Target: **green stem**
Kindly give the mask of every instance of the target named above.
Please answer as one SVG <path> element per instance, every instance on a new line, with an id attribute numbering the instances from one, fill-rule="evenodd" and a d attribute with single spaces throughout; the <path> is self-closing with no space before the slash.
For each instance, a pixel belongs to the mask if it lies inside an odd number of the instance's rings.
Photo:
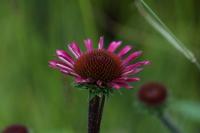
<path id="1" fill-rule="evenodd" d="M 171 133 L 182 133 L 175 123 L 173 122 L 169 115 L 170 114 L 163 113 L 159 115 L 158 116 L 158 117 L 164 126 L 168 128 Z"/>

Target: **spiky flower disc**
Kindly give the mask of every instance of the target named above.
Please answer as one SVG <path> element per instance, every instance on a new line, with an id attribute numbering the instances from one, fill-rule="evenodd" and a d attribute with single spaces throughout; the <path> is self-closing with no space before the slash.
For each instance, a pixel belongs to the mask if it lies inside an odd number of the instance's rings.
<path id="1" fill-rule="evenodd" d="M 98 80 L 99 80 L 106 83 L 107 82 L 109 82 L 117 78 L 121 75 L 122 71 L 121 61 L 119 57 L 112 53 L 105 50 L 93 50 L 93 51 L 83 54 L 76 62 L 74 66 L 74 69 L 77 74 L 84 78 L 91 78 L 97 81 Z"/>
<path id="2" fill-rule="evenodd" d="M 96 85 L 100 87 L 105 87 L 119 89 L 122 87 L 127 88 L 133 88 L 127 82 L 134 82 L 140 79 L 132 76 L 142 70 L 141 66 L 149 64 L 149 61 L 141 61 L 134 64 L 129 64 L 139 56 L 141 55 L 141 51 L 134 52 L 128 56 L 124 57 L 131 49 L 131 46 L 127 45 L 121 50 L 117 53 L 115 52 L 117 48 L 121 45 L 121 41 L 112 41 L 107 49 L 103 48 L 104 42 L 103 36 L 101 37 L 97 49 L 94 50 L 92 40 L 88 39 L 84 41 L 87 51 L 82 52 L 76 43 L 73 42 L 67 46 L 73 55 L 74 55 L 75 59 L 69 55 L 66 51 L 62 50 L 57 50 L 56 52 L 59 60 L 55 60 L 49 61 L 50 68 L 51 67 L 59 70 L 63 73 L 75 77 L 76 83 L 81 84 L 91 84 Z"/>

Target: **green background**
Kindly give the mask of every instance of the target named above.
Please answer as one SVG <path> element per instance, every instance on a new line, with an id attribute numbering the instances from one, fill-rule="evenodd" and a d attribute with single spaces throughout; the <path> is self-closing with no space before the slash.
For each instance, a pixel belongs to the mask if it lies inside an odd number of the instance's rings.
<path id="1" fill-rule="evenodd" d="M 123 44 L 133 44 L 136 50 L 141 49 L 144 53 L 140 60 L 147 59 L 153 63 L 138 75 L 142 78 L 141 82 L 134 83 L 135 89 L 131 90 L 122 89 L 120 93 L 115 93 L 106 103 L 102 123 L 102 133 L 167 133 L 168 131 L 159 121 L 156 117 L 148 114 L 136 104 L 136 93 L 138 89 L 143 83 L 151 81 L 157 81 L 166 85 L 170 93 L 169 106 L 168 110 L 177 124 L 187 133 L 200 133 L 200 71 L 172 46 L 158 33 L 151 27 L 139 13 L 135 5 L 133 0 L 28 0 L 0 0 L 0 130 L 8 125 L 16 123 L 27 125 L 34 133 L 82 133 L 87 132 L 87 117 L 88 95 L 88 91 L 81 91 L 73 87 L 71 77 L 66 77 L 48 67 L 48 60 L 55 58 L 55 49 L 67 49 L 67 44 L 75 39 L 83 49 L 83 40 L 89 37 L 97 44 L 98 38 L 103 35 L 107 46 L 111 40 L 123 40 Z M 192 50 L 200 62 L 200 7 L 199 9 L 200 1 L 196 0 L 145 0 L 180 40 L 184 42 L 189 49 Z"/>

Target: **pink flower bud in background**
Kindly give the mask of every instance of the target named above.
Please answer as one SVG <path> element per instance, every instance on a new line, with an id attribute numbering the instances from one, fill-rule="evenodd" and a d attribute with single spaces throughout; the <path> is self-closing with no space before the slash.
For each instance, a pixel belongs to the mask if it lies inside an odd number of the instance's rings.
<path id="1" fill-rule="evenodd" d="M 140 101 L 146 105 L 154 107 L 152 106 L 159 106 L 164 103 L 165 103 L 165 102 L 167 98 L 167 90 L 165 86 L 159 83 L 155 82 L 151 82 L 147 83 L 141 86 L 141 87 L 138 93 L 138 97 Z"/>
<path id="2" fill-rule="evenodd" d="M 29 133 L 28 129 L 26 129 L 28 128 L 22 125 L 16 125 L 18 124 L 14 125 L 11 125 L 5 128 L 2 133 Z"/>

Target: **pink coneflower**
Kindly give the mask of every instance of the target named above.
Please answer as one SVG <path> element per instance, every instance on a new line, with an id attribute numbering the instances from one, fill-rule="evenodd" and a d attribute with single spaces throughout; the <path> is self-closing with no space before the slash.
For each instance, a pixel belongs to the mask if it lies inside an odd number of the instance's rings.
<path id="1" fill-rule="evenodd" d="M 57 50 L 56 53 L 59 60 L 53 60 L 49 62 L 50 67 L 60 70 L 63 73 L 75 77 L 75 82 L 79 85 L 89 90 L 90 98 L 89 102 L 88 125 L 88 133 L 99 133 L 101 120 L 105 98 L 106 94 L 108 96 L 112 89 L 111 88 L 119 89 L 123 87 L 128 89 L 132 87 L 127 83 L 139 81 L 139 77 L 134 77 L 134 75 L 142 70 L 142 66 L 149 64 L 149 61 L 142 61 L 132 64 L 130 63 L 133 61 L 139 56 L 141 55 L 142 51 L 137 51 L 132 53 L 126 57 L 126 54 L 131 50 L 131 46 L 127 45 L 118 52 L 116 52 L 117 48 L 121 45 L 122 41 L 115 41 L 111 42 L 108 48 L 104 48 L 104 41 L 103 37 L 101 37 L 98 44 L 98 48 L 94 49 L 92 41 L 88 39 L 84 41 L 87 50 L 85 52 L 81 51 L 77 44 L 74 42 L 68 45 L 68 50 L 72 53 L 74 57 L 70 56 L 66 51 L 62 50 Z"/>
<path id="2" fill-rule="evenodd" d="M 132 47 L 128 45 L 123 48 L 118 52 L 115 51 L 121 45 L 122 41 L 114 41 L 109 44 L 108 48 L 104 48 L 104 41 L 103 37 L 101 37 L 98 44 L 98 48 L 93 48 L 93 44 L 90 38 L 84 41 L 87 50 L 83 52 L 75 42 L 70 43 L 68 46 L 69 51 L 73 54 L 74 58 L 67 53 L 66 51 L 62 50 L 57 50 L 56 53 L 59 60 L 55 60 L 49 61 L 50 68 L 51 67 L 59 70 L 63 73 L 75 77 L 75 82 L 79 84 L 94 84 L 100 87 L 103 87 L 119 89 L 123 87 L 128 89 L 132 87 L 128 84 L 131 82 L 135 82 L 141 80 L 137 77 L 134 77 L 134 75 L 142 70 L 142 66 L 149 64 L 149 61 L 142 61 L 132 64 L 131 64 L 135 59 L 141 55 L 142 51 L 137 51 L 132 53 L 126 57 L 125 55 L 130 51 Z"/>

